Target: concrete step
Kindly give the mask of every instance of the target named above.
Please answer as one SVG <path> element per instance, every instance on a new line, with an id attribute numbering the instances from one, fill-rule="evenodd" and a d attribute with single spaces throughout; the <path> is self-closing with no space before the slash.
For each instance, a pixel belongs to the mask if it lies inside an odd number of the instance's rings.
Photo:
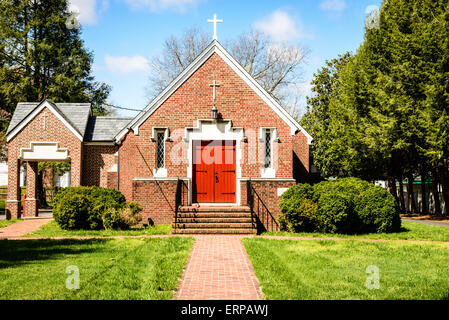
<path id="1" fill-rule="evenodd" d="M 252 223 L 250 207 L 245 206 L 188 206 L 180 207 L 176 219 L 174 217 L 172 224 L 172 233 L 181 234 L 256 234 L 255 221 Z"/>
<path id="2" fill-rule="evenodd" d="M 192 206 L 183 206 L 181 207 L 180 207 L 178 212 L 181 213 L 235 213 L 239 213 L 243 212 L 250 213 L 250 208 L 246 206 Z"/>
<path id="3" fill-rule="evenodd" d="M 219 212 L 178 212 L 177 218 L 182 218 L 251 218 L 251 213 L 249 212 L 227 212 L 223 213 Z"/>
<path id="4" fill-rule="evenodd" d="M 216 228 L 217 229 L 211 228 L 213 229 L 175 229 L 177 230 L 172 229 L 172 233 L 175 234 L 227 234 L 232 235 L 230 234 L 249 235 L 253 235 L 257 233 L 257 230 L 252 228 L 243 228 L 239 229 L 227 228 L 222 229 Z"/>
<path id="5" fill-rule="evenodd" d="M 198 223 L 177 223 L 176 226 L 177 229 L 243 229 L 249 229 L 253 227 L 254 226 L 250 223 Z M 173 228 L 175 228 L 175 226 L 173 223 Z"/>
<path id="6" fill-rule="evenodd" d="M 251 217 L 218 217 L 214 216 L 212 217 L 178 217 L 177 221 L 173 221 L 174 224 L 174 222 L 181 223 L 226 223 L 230 224 L 235 223 L 251 223 Z"/>

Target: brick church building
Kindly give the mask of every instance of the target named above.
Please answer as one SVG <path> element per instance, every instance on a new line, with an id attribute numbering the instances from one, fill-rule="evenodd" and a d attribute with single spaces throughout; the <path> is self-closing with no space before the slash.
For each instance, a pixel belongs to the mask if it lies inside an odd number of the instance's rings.
<path id="1" fill-rule="evenodd" d="M 143 215 L 157 224 L 167 224 L 175 222 L 173 231 L 181 233 L 230 233 L 252 233 L 257 219 L 258 226 L 267 229 L 274 228 L 279 212 L 279 198 L 287 188 L 306 179 L 309 171 L 309 148 L 312 138 L 246 71 L 221 45 L 216 39 L 162 92 L 134 119 L 92 116 L 90 104 L 54 103 L 48 100 L 38 103 L 18 103 L 7 132 L 8 152 L 8 186 L 7 213 L 10 218 L 21 217 L 19 177 L 21 164 L 26 162 L 27 192 L 23 210 L 25 217 L 37 215 L 38 203 L 36 193 L 37 165 L 39 161 L 71 161 L 70 186 L 93 185 L 121 190 L 128 200 L 137 202 L 144 208 Z"/>

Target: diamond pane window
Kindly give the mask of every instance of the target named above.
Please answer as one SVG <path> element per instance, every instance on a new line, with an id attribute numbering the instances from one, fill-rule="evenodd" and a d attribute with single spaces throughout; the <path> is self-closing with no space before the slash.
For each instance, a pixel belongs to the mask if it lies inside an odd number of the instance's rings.
<path id="1" fill-rule="evenodd" d="M 271 131 L 267 129 L 266 131 L 265 129 L 265 141 L 264 160 L 264 167 L 266 168 L 270 168 L 271 166 Z"/>
<path id="2" fill-rule="evenodd" d="M 157 138 L 156 153 L 157 151 L 156 158 L 156 167 L 157 169 L 166 167 L 165 166 L 165 140 L 165 133 L 164 131 L 161 131 L 157 132 Z"/>

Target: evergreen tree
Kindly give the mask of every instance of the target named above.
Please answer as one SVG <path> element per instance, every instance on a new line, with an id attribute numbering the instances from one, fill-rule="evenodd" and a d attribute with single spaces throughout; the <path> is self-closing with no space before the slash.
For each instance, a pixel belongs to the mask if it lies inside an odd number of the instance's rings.
<path id="1" fill-rule="evenodd" d="M 447 0 L 388 0 L 383 3 L 375 29 L 367 26 L 364 41 L 353 58 L 338 71 L 337 84 L 332 85 L 332 94 L 324 90 L 315 90 L 317 83 L 330 83 L 324 68 L 314 79 L 314 91 L 316 96 L 308 101 L 310 109 L 301 122 L 315 138 L 312 152 L 317 165 L 326 175 L 353 175 L 368 179 L 387 179 L 392 192 L 404 210 L 402 180 L 407 177 L 410 208 L 412 212 L 418 210 L 411 187 L 416 176 L 420 174 L 422 190 L 426 190 L 425 179 L 431 171 L 432 179 L 442 184 L 444 201 L 449 204 L 449 176 L 447 159 L 449 159 L 449 109 L 449 5 Z M 423 192 L 421 211 L 426 212 L 427 200 Z M 400 180 L 399 198 L 396 189 L 396 180 Z M 432 188 L 435 198 L 436 190 L 435 183 Z M 435 199 L 435 204 L 439 207 L 439 200 Z"/>
<path id="2" fill-rule="evenodd" d="M 313 97 L 307 97 L 307 111 L 301 120 L 301 125 L 314 137 L 314 141 L 311 146 L 311 150 L 314 158 L 314 162 L 326 176 L 339 175 L 341 171 L 341 164 L 339 160 L 339 153 L 333 148 L 337 145 L 333 141 L 334 137 L 330 135 L 333 133 L 330 128 L 333 124 L 331 121 L 331 114 L 329 108 L 330 101 L 336 94 L 338 88 L 340 72 L 353 56 L 349 52 L 330 61 L 326 61 L 326 66 L 322 68 L 315 74 L 311 84 L 312 84 Z"/>
<path id="3" fill-rule="evenodd" d="M 49 1 L 29 0 L 5 0 L 0 2 L 0 67 L 0 102 L 3 109 L 12 113 L 18 101 L 41 101 L 47 98 L 57 102 L 91 102 L 95 110 L 102 112 L 102 104 L 106 99 L 110 91 L 110 87 L 103 83 L 95 82 L 91 72 L 93 57 L 92 53 L 86 50 L 80 37 L 80 29 L 70 21 L 67 0 L 53 0 Z"/>

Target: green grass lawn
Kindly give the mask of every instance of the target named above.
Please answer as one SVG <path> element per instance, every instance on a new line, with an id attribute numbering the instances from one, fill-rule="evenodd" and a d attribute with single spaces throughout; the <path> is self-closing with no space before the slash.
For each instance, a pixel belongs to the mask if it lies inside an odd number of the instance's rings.
<path id="1" fill-rule="evenodd" d="M 157 300 L 162 299 L 172 299 L 193 244 L 193 238 L 170 237 L 171 238 L 140 239 L 43 240 L 26 240 L 14 241 L 0 240 L 0 299 L 132 299 L 136 300 L 143 299 Z M 69 276 L 66 272 L 68 266 L 77 266 L 79 270 L 80 290 L 70 290 L 66 288 L 66 281 Z"/>
<path id="2" fill-rule="evenodd" d="M 3 228 L 15 223 L 21 221 L 21 219 L 16 219 L 12 220 L 1 220 L 0 223 L 0 228 Z"/>
<path id="3" fill-rule="evenodd" d="M 16 219 L 14 220 L 0 220 L 0 228 L 3 228 L 22 220 Z M 0 200 L 0 215 L 5 215 L 5 200 L 1 199 Z"/>
<path id="4" fill-rule="evenodd" d="M 422 240 L 445 241 L 449 241 L 449 228 L 445 227 L 425 225 L 416 222 L 402 221 L 402 229 L 400 232 L 392 233 L 378 233 L 353 235 L 335 234 L 311 233 L 299 233 L 277 232 L 267 232 L 263 235 L 282 236 L 309 237 L 316 237 L 327 238 L 331 237 L 352 239 L 357 238 L 374 239 L 403 240 Z"/>
<path id="5" fill-rule="evenodd" d="M 130 230 L 65 230 L 61 229 L 55 221 L 52 221 L 44 225 L 36 231 L 24 236 L 27 237 L 60 237 L 83 236 L 128 236 L 151 235 L 162 235 L 169 234 L 171 227 L 170 225 L 156 225 L 152 227 L 137 227 Z"/>
<path id="6" fill-rule="evenodd" d="M 412 243 L 395 241 L 381 242 L 375 242 L 316 240 L 305 241 L 291 240 L 280 240 L 257 238 L 245 238 L 243 242 L 252 263 L 266 299 L 273 300 L 330 299 L 335 300 L 349 299 L 353 300 L 364 299 L 449 299 L 449 244 L 435 243 Z M 371 265 L 375 265 L 380 269 L 379 289 L 368 289 L 365 284 L 370 275 L 366 272 L 366 268 Z"/>

